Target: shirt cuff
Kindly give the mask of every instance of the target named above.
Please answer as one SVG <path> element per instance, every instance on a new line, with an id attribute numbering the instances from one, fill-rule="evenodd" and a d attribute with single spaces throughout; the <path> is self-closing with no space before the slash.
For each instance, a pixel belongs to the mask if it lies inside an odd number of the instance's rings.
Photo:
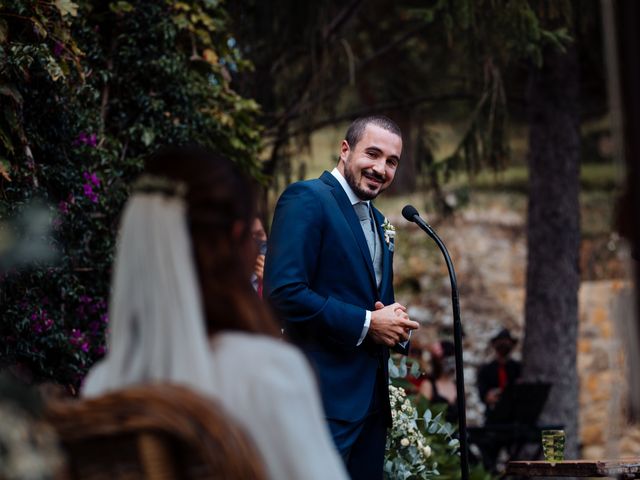
<path id="1" fill-rule="evenodd" d="M 410 330 L 409 333 L 409 339 L 403 342 L 400 342 L 397 344 L 403 348 L 406 348 L 411 338 L 412 332 L 412 330 Z"/>
<path id="2" fill-rule="evenodd" d="M 356 346 L 360 346 L 367 334 L 370 325 L 371 319 L 371 311 L 366 310 L 366 312 L 364 325 L 359 339 L 356 345 Z"/>

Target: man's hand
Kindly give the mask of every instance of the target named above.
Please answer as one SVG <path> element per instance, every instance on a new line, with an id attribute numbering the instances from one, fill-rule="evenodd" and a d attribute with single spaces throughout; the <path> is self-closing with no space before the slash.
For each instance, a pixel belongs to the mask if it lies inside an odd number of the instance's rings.
<path id="1" fill-rule="evenodd" d="M 263 277 L 265 261 L 265 255 L 258 255 L 256 259 L 256 262 L 254 268 L 254 272 L 257 278 L 261 281 L 262 281 Z"/>
<path id="2" fill-rule="evenodd" d="M 418 323 L 409 319 L 406 307 L 398 303 L 386 306 L 380 302 L 376 302 L 375 306 L 376 310 L 371 312 L 371 321 L 367 334 L 374 342 L 392 347 L 401 342 L 408 341 L 410 330 L 415 330 L 419 327 Z"/>
<path id="3" fill-rule="evenodd" d="M 485 403 L 490 406 L 492 407 L 499 401 L 502 390 L 499 388 L 495 388 L 488 391 L 485 398 Z"/>

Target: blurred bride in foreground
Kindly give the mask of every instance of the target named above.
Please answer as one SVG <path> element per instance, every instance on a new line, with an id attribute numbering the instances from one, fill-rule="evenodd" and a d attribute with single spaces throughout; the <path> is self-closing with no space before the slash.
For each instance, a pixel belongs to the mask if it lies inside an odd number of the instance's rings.
<path id="1" fill-rule="evenodd" d="M 253 289 L 250 280 L 257 253 L 250 226 L 255 215 L 255 195 L 249 183 L 229 160 L 202 149 L 163 149 L 149 160 L 124 210 L 112 283 L 109 354 L 90 371 L 83 387 L 83 396 L 90 397 L 142 382 L 171 382 L 186 385 L 219 401 L 225 409 L 249 434 L 261 454 L 272 479 L 346 479 L 347 475 L 332 442 L 324 419 L 314 378 L 306 360 L 295 348 L 278 339 L 279 328 Z"/>

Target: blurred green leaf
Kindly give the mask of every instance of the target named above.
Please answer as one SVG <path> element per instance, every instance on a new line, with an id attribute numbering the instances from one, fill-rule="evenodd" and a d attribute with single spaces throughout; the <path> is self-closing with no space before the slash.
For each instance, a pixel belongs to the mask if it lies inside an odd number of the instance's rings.
<path id="1" fill-rule="evenodd" d="M 9 33 L 9 29 L 8 24 L 6 20 L 0 18 L 0 44 L 2 44 L 6 42 L 8 38 Z"/>
<path id="2" fill-rule="evenodd" d="M 73 17 L 77 16 L 78 6 L 77 4 L 70 0 L 55 0 L 55 5 L 59 10 L 62 16 L 69 15 Z"/>
<path id="3" fill-rule="evenodd" d="M 109 3 L 109 9 L 114 13 L 121 15 L 133 12 L 135 9 L 133 5 L 129 2 L 125 1 L 117 1 Z"/>
<path id="4" fill-rule="evenodd" d="M 0 177 L 4 178 L 5 180 L 10 182 L 11 180 L 10 173 L 11 169 L 11 165 L 7 159 L 1 156 L 0 157 Z"/>
<path id="5" fill-rule="evenodd" d="M 0 125 L 0 142 L 9 153 L 14 153 L 14 147 L 10 137 L 3 129 Z"/>

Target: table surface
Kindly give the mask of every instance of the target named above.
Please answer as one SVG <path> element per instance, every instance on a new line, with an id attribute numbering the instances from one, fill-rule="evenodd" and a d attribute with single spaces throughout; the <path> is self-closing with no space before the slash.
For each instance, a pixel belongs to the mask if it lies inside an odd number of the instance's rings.
<path id="1" fill-rule="evenodd" d="M 570 460 L 552 463 L 544 461 L 516 461 L 508 462 L 506 470 L 506 475 L 553 477 L 559 477 L 563 476 L 572 477 L 614 477 L 621 476 L 629 478 L 640 478 L 640 457 L 629 458 L 605 460 Z"/>

